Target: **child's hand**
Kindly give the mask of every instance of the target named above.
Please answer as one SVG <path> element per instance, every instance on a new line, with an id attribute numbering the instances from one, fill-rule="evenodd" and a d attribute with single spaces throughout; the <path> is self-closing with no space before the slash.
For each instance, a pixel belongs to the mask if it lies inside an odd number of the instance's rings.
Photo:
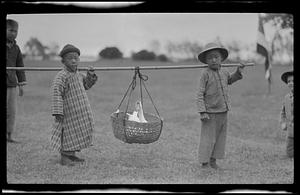
<path id="1" fill-rule="evenodd" d="M 23 96 L 24 92 L 23 87 L 21 84 L 19 87 L 19 96 Z"/>
<path id="2" fill-rule="evenodd" d="M 285 131 L 287 130 L 287 124 L 285 122 L 281 124 L 281 129 Z"/>
<path id="3" fill-rule="evenodd" d="M 204 112 L 205 113 L 200 113 L 200 119 L 203 121 L 209 120 L 210 118 L 208 114 Z"/>
<path id="4" fill-rule="evenodd" d="M 88 74 L 92 76 L 95 75 L 94 69 L 91 65 L 88 70 Z"/>
<path id="5" fill-rule="evenodd" d="M 59 122 L 57 123 L 63 122 L 63 115 L 58 114 L 56 115 L 55 116 L 55 122 Z"/>
<path id="6" fill-rule="evenodd" d="M 241 74 L 243 72 L 245 65 L 244 63 L 240 62 L 240 64 L 239 64 L 237 69 Z"/>

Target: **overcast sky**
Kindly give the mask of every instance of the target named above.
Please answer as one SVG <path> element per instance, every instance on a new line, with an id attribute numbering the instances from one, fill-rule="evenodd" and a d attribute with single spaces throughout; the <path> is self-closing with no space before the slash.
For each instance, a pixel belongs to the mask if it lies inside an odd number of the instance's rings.
<path id="1" fill-rule="evenodd" d="M 14 19 L 19 22 L 19 33 L 17 38 L 17 42 L 22 49 L 27 41 L 32 37 L 37 37 L 45 46 L 54 42 L 62 48 L 66 44 L 70 43 L 80 48 L 82 55 L 90 55 L 97 56 L 100 50 L 108 46 L 117 46 L 127 57 L 132 51 L 136 52 L 142 49 L 150 48 L 151 41 L 156 40 L 160 42 L 161 47 L 160 52 L 164 52 L 163 47 L 169 41 L 176 42 L 189 41 L 193 42 L 195 41 L 202 45 L 214 40 L 218 35 L 224 43 L 234 40 L 243 44 L 247 44 L 255 46 L 258 26 L 258 13 L 252 13 L 173 13 L 111 13 L 101 13 L 99 14 L 20 14 L 8 15 L 7 18 Z"/>

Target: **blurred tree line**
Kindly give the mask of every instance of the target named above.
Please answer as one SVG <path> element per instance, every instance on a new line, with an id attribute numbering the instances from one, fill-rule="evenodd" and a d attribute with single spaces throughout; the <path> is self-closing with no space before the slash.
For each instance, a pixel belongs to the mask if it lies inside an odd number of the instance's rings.
<path id="1" fill-rule="evenodd" d="M 59 52 L 59 46 L 57 43 L 53 42 L 48 45 L 47 46 L 42 44 L 37 38 L 33 37 L 31 37 L 26 43 L 24 47 L 23 55 L 24 55 L 27 57 L 34 59 L 38 59 L 47 60 L 53 58 L 57 56 Z"/>
<path id="2" fill-rule="evenodd" d="M 196 61 L 199 53 L 205 45 L 194 41 L 188 41 L 188 40 L 180 42 L 169 41 L 163 45 L 157 40 L 153 40 L 149 43 L 149 47 L 136 52 L 132 52 L 130 58 L 134 60 L 146 60 L 153 61 L 153 60 L 166 62 L 176 58 L 179 56 L 183 59 Z M 288 60 L 293 61 L 293 38 L 294 34 L 293 29 L 293 15 L 289 14 L 265 14 L 261 16 L 264 24 L 270 24 L 275 30 L 270 42 L 272 50 L 272 61 L 276 60 L 276 57 L 282 60 L 282 55 L 285 54 L 291 58 Z M 60 48 L 58 44 L 54 42 L 48 45 L 43 44 L 36 38 L 34 37 L 26 42 L 23 54 L 31 58 L 45 60 L 57 58 Z M 237 41 L 232 41 L 228 43 L 224 44 L 220 38 L 221 37 L 216 37 L 214 41 L 222 44 L 229 49 L 231 54 L 230 56 L 231 60 L 241 60 L 243 57 L 243 52 L 248 51 L 248 54 L 251 49 L 249 46 L 243 45 Z M 124 56 L 117 46 L 104 47 L 98 54 L 98 59 L 120 59 Z M 165 54 L 160 51 L 165 50 Z M 249 58 L 248 56 L 243 58 Z"/>

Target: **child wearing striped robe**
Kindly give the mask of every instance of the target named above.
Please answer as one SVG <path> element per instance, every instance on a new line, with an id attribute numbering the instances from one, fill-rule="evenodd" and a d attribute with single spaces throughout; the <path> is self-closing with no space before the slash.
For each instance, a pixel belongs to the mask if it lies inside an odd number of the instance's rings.
<path id="1" fill-rule="evenodd" d="M 92 141 L 93 133 L 95 129 L 93 115 L 86 91 L 92 87 L 97 82 L 97 77 L 92 68 L 88 71 L 86 75 L 77 71 L 77 67 L 79 63 L 80 50 L 73 45 L 67 44 L 60 53 L 64 67 L 56 76 L 53 82 L 52 89 L 52 114 L 55 118 L 52 128 L 52 132 L 51 143 L 54 149 L 58 150 L 61 155 L 61 165 L 73 166 L 78 162 L 82 162 L 85 160 L 78 157 L 74 154 L 92 145 Z"/>

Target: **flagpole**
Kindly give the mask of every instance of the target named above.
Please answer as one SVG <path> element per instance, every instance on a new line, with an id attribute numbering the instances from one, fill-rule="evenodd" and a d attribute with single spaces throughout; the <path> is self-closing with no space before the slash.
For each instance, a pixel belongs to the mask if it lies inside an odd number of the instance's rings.
<path id="1" fill-rule="evenodd" d="M 272 77 L 271 72 L 271 63 L 272 65 L 271 60 L 270 54 L 268 57 L 269 66 L 268 71 L 269 71 L 268 84 L 268 96 L 271 95 L 271 88 L 272 82 L 271 81 Z"/>
<path id="2" fill-rule="evenodd" d="M 270 60 L 271 62 L 270 55 L 271 53 L 272 55 L 272 51 L 270 46 L 267 40 L 266 39 L 264 31 L 263 22 L 261 17 L 259 13 L 258 16 L 258 27 L 257 46 L 257 53 L 265 57 L 265 77 L 267 81 L 268 85 L 268 87 L 267 96 L 271 94 L 271 65 Z"/>

